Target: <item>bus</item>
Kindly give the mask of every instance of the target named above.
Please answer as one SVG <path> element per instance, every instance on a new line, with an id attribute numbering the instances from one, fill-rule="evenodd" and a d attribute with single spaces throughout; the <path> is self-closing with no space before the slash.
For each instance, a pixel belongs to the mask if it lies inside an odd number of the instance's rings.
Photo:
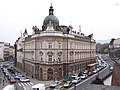
<path id="1" fill-rule="evenodd" d="M 93 70 L 97 69 L 97 67 L 98 63 L 91 63 L 93 64 L 89 64 L 87 65 L 87 69 L 89 72 L 93 72 Z"/>

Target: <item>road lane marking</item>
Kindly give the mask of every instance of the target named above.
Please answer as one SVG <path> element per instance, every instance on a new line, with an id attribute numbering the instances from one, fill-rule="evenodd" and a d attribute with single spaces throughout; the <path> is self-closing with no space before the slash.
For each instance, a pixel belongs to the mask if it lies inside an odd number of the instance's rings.
<path id="1" fill-rule="evenodd" d="M 24 86 L 23 82 L 22 84 L 21 82 L 22 86 Z"/>
<path id="2" fill-rule="evenodd" d="M 21 83 L 23 87 L 24 90 L 26 90 L 26 89 L 23 83 Z"/>
<path id="3" fill-rule="evenodd" d="M 27 82 L 28 85 L 31 85 L 29 84 L 31 83 Z"/>
<path id="4" fill-rule="evenodd" d="M 23 83 L 26 85 L 27 87 L 27 83 Z"/>
<path id="5" fill-rule="evenodd" d="M 34 85 L 32 84 L 34 83 L 30 82 L 31 85 Z"/>
<path id="6" fill-rule="evenodd" d="M 22 84 L 18 83 L 19 86 L 22 86 L 20 85 Z"/>

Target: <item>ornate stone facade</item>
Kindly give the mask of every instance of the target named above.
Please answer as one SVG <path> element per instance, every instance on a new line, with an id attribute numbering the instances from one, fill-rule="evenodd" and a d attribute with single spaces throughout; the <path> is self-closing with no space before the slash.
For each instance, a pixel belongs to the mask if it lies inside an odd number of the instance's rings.
<path id="1" fill-rule="evenodd" d="M 43 26 L 47 28 L 44 28 L 41 30 L 34 28 L 36 29 L 35 31 L 33 27 L 33 33 L 32 35 L 28 35 L 25 37 L 21 37 L 23 41 L 22 42 L 22 49 L 21 53 L 19 52 L 17 59 L 19 59 L 17 65 L 18 68 L 20 68 L 30 75 L 36 78 L 38 78 L 42 80 L 46 80 L 61 79 L 65 76 L 67 76 L 71 75 L 75 73 L 78 73 L 85 69 L 87 64 L 90 63 L 96 62 L 96 42 L 90 36 L 86 36 L 80 32 L 78 33 L 75 32 L 71 26 L 57 26 L 50 21 L 49 22 L 46 27 L 44 24 Z M 55 20 L 55 19 L 53 21 L 57 22 Z M 50 19 L 45 19 L 48 20 Z"/>

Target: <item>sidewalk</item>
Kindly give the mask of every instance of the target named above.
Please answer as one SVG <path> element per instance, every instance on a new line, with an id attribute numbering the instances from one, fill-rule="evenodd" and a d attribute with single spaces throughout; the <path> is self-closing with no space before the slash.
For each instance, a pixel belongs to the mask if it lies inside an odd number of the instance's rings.
<path id="1" fill-rule="evenodd" d="M 30 77 L 32 76 L 26 75 L 26 73 L 21 70 L 17 69 L 19 68 L 13 67 L 14 68 L 20 72 L 21 72 L 21 74 L 29 78 L 30 80 L 33 84 L 34 85 L 40 83 L 45 84 L 45 87 L 48 88 L 49 86 L 54 80 L 44 81 L 46 80 L 41 80 L 34 78 Z"/>
<path id="2" fill-rule="evenodd" d="M 2 80 L 0 84 L 0 90 L 1 90 L 6 86 L 10 84 L 7 78 L 6 79 L 6 75 L 5 77 L 0 67 L 0 77 Z M 3 78 L 4 80 L 4 85 L 3 82 Z"/>
<path id="3" fill-rule="evenodd" d="M 105 80 L 104 81 L 104 85 L 108 85 L 111 86 L 112 75 L 110 76 Z"/>

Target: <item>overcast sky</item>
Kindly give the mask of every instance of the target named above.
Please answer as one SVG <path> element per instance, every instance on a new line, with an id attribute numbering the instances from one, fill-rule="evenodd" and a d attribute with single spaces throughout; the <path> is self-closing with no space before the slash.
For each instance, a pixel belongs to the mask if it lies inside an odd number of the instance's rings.
<path id="1" fill-rule="evenodd" d="M 74 30 L 77 31 L 79 31 L 79 25 L 81 25 L 81 31 L 87 35 L 93 33 L 94 36 L 92 37 L 96 40 L 102 40 L 114 38 L 120 38 L 120 0 L 52 0 L 52 2 L 54 10 L 54 15 L 59 19 L 60 25 L 72 25 Z M 22 30 L 22 33 L 25 29 L 26 28 L 28 32 L 28 34 L 32 34 L 32 27 L 36 25 L 37 27 L 41 29 L 41 26 L 42 28 L 44 18 L 49 14 L 49 8 L 51 4 L 51 0 L 0 0 L 0 41 L 7 42 L 14 44 L 18 37 L 20 37 L 20 33 Z"/>

